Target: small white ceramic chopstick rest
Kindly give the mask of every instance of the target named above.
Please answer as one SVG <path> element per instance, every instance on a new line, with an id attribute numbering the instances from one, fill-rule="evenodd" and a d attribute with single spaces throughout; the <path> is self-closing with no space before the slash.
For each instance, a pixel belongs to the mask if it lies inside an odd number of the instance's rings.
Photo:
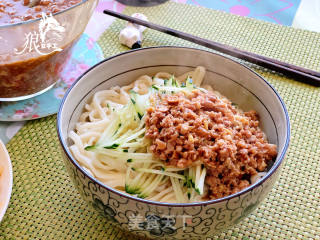
<path id="1" fill-rule="evenodd" d="M 128 22 L 125 28 L 121 30 L 119 37 L 119 40 L 121 44 L 128 46 L 128 47 L 133 49 L 138 48 L 140 48 L 142 43 L 143 38 L 142 33 L 146 28 L 146 27 L 129 22 Z M 141 19 L 141 20 L 148 21 L 147 17 L 144 15 L 140 13 L 135 13 L 131 16 L 133 17 Z"/>

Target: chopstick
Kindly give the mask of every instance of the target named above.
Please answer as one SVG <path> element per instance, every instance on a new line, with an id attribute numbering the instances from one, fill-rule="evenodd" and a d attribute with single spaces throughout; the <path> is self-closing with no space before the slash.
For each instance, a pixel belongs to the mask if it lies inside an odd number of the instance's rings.
<path id="1" fill-rule="evenodd" d="M 206 39 L 202 38 L 183 32 L 163 26 L 149 22 L 126 15 L 109 10 L 104 10 L 105 14 L 115 17 L 150 28 L 156 30 L 197 44 L 220 52 L 261 66 L 284 74 L 295 79 L 296 80 L 316 86 L 320 86 L 320 73 L 315 71 L 294 65 L 280 61 L 267 57 L 235 48 L 231 46 L 226 45 Z"/>

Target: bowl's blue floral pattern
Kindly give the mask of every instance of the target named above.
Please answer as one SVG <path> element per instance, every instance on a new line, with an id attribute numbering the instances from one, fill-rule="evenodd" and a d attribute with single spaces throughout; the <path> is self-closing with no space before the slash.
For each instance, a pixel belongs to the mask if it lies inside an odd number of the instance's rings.
<path id="1" fill-rule="evenodd" d="M 277 177 L 277 172 L 271 176 L 267 180 L 250 191 L 236 197 L 216 203 L 190 206 L 167 206 L 150 204 L 140 201 L 127 198 L 113 192 L 109 191 L 98 183 L 93 181 L 80 170 L 78 166 L 72 164 L 63 153 L 68 172 L 77 188 L 84 199 L 96 210 L 114 224 L 122 229 L 130 232 L 142 238 L 146 237 L 153 239 L 203 239 L 206 237 L 212 236 L 239 222 L 249 214 L 255 210 L 271 189 Z"/>

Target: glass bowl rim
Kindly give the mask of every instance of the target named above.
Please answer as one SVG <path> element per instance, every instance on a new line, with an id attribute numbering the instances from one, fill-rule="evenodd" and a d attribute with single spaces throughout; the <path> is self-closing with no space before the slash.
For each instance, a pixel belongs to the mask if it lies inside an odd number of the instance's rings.
<path id="1" fill-rule="evenodd" d="M 0 25 L 0 30 L 3 29 L 19 26 L 25 25 L 37 22 L 41 20 L 41 18 L 38 18 L 29 20 L 25 21 L 22 21 L 17 23 L 11 24 Z M 66 12 L 74 8 L 78 7 L 84 3 L 89 1 L 91 0 L 82 0 L 82 1 L 68 8 L 53 14 L 52 15 L 54 16 L 65 13 Z"/>

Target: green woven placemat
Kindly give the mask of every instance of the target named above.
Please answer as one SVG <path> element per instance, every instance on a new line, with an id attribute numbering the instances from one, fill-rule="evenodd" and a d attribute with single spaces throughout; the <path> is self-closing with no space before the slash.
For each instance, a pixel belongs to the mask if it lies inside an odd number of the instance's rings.
<path id="1" fill-rule="evenodd" d="M 74 188 L 67 175 L 61 158 L 55 127 L 55 116 L 29 122 L 7 145 L 13 163 L 14 175 L 14 186 L 11 202 L 5 218 L 0 226 L 0 239 L 6 239 L 127 239 L 133 239 L 110 225 L 86 205 Z M 291 144 L 287 156 L 287 160 L 279 180 L 267 198 L 256 211 L 239 224 L 213 239 L 320 239 L 320 101 L 320 89 L 300 83 L 256 66 L 249 65 L 265 77 L 279 92 L 286 104 L 290 115 L 292 130 Z M 153 8 L 126 8 L 125 13 L 141 12 L 146 14 L 151 21 L 234 46 L 246 50 L 262 54 L 319 71 L 320 67 L 320 34 L 276 25 L 202 8 L 170 2 Z M 115 21 L 99 40 L 106 57 L 129 49 L 119 45 L 117 38 L 120 30 L 125 24 L 121 21 Z M 144 46 L 171 45 L 189 46 L 198 47 L 195 45 L 148 29 L 145 35 Z"/>

